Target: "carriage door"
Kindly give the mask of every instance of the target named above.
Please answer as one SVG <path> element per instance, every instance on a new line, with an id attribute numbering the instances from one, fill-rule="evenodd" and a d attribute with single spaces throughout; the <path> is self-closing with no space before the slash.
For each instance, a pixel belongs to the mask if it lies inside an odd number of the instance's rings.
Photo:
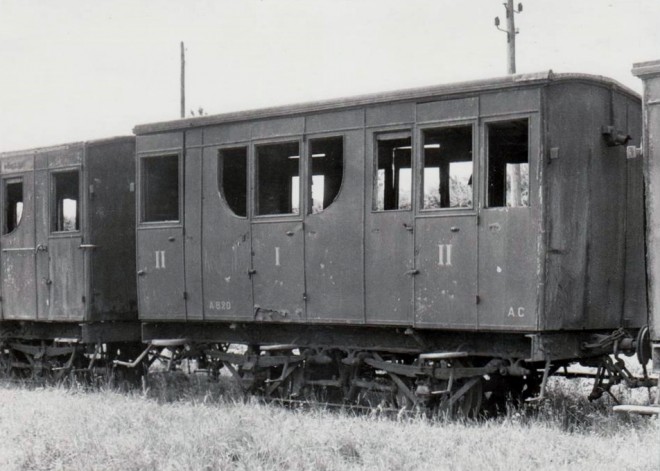
<path id="1" fill-rule="evenodd" d="M 48 209 L 49 214 L 42 214 L 37 225 L 47 225 L 48 227 L 37 227 L 37 257 L 41 266 L 44 259 L 48 259 L 48 273 L 38 273 L 38 282 L 41 286 L 41 292 L 48 295 L 45 299 L 48 320 L 81 320 L 85 318 L 86 295 L 85 258 L 88 251 L 87 246 L 83 244 L 83 219 L 82 182 L 81 167 L 58 169 L 49 171 L 49 193 L 40 193 L 41 197 L 48 195 L 49 205 L 39 205 L 42 210 Z M 39 177 L 45 177 L 46 173 L 40 173 Z M 47 233 L 47 240 L 42 236 Z"/>
<path id="2" fill-rule="evenodd" d="M 279 320 L 297 321 L 305 319 L 304 251 L 304 235 L 301 208 L 301 191 L 302 187 L 301 168 L 302 144 L 297 139 L 289 141 L 259 144 L 255 145 L 255 188 L 254 215 L 252 229 L 253 266 L 251 272 L 253 282 L 254 304 L 254 315 L 256 320 Z"/>
<path id="3" fill-rule="evenodd" d="M 483 125 L 485 158 L 485 198 L 479 229 L 479 327 L 500 327 L 526 329 L 536 326 L 537 232 L 533 216 L 538 206 L 535 179 L 537 161 L 529 157 L 538 153 L 538 116 L 492 120 L 486 121 Z"/>
<path id="4" fill-rule="evenodd" d="M 35 257 L 33 184 L 32 155 L 16 161 L 6 160 L 2 162 L 2 235 L 0 241 L 1 252 L 0 265 L 2 275 L 2 314 L 4 319 L 34 319 L 37 311 L 35 277 Z M 11 167 L 26 171 L 23 173 L 6 173 Z"/>
<path id="5" fill-rule="evenodd" d="M 180 208 L 183 197 L 181 189 L 182 183 L 182 156 L 178 153 L 141 156 L 139 160 L 139 196 L 140 206 L 137 239 L 138 258 L 137 263 L 138 287 L 140 318 L 144 320 L 184 320 L 186 315 L 184 269 L 183 264 L 183 228 Z"/>
<path id="6" fill-rule="evenodd" d="M 366 312 L 367 322 L 374 322 L 394 324 L 410 324 L 412 320 L 412 282 L 415 272 L 413 264 L 412 161 L 412 136 L 410 131 L 396 132 L 373 132 L 367 143 L 367 178 L 371 178 L 371 182 L 367 181 L 367 197 L 365 237 Z"/>
<path id="7" fill-rule="evenodd" d="M 466 124 L 422 129 L 420 133 L 420 169 L 418 173 L 420 180 L 421 204 L 415 222 L 415 325 L 433 327 L 476 328 L 477 305 L 477 219 L 474 205 L 473 184 L 475 172 L 474 153 L 475 144 L 474 125 Z"/>

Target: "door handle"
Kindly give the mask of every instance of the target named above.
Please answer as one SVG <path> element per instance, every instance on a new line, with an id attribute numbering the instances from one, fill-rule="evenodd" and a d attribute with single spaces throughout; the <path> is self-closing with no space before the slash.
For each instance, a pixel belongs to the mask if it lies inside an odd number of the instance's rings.
<path id="1" fill-rule="evenodd" d="M 43 244 L 39 244 L 38 246 L 37 244 L 35 251 L 38 252 L 47 252 L 48 248 L 47 245 Z"/>
<path id="2" fill-rule="evenodd" d="M 78 246 L 80 247 L 78 248 L 83 249 L 94 249 L 98 248 L 98 246 L 93 244 L 82 244 Z"/>
<path id="3" fill-rule="evenodd" d="M 414 228 L 412 224 L 403 223 L 403 227 L 408 231 L 412 233 Z"/>
<path id="4" fill-rule="evenodd" d="M 248 271 L 247 272 L 249 277 L 252 277 L 257 272 L 256 269 L 248 269 Z"/>
<path id="5" fill-rule="evenodd" d="M 139 270 L 137 273 L 138 276 L 144 276 L 146 274 L 146 270 Z"/>
<path id="6" fill-rule="evenodd" d="M 412 269 L 407 271 L 406 270 L 405 274 L 408 275 L 414 276 L 420 273 L 418 269 Z"/>

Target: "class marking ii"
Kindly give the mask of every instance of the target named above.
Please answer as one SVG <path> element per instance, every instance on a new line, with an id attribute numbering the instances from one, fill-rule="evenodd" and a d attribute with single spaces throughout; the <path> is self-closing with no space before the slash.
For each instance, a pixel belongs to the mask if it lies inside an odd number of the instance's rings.
<path id="1" fill-rule="evenodd" d="M 156 261 L 155 268 L 158 269 L 164 269 L 166 268 L 165 261 L 165 251 L 163 250 L 161 251 L 155 251 Z"/>
<path id="2" fill-rule="evenodd" d="M 439 251 L 438 252 L 438 265 L 443 266 L 452 266 L 452 244 L 438 244 Z"/>
<path id="3" fill-rule="evenodd" d="M 280 266 L 280 249 L 279 247 L 275 247 L 275 264 L 276 266 Z"/>

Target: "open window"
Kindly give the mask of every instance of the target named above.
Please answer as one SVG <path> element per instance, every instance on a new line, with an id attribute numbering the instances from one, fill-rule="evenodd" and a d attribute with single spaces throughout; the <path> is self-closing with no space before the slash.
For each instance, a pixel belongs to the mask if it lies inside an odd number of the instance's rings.
<path id="1" fill-rule="evenodd" d="M 310 195 L 311 199 L 311 207 L 312 213 L 317 213 L 321 212 L 329 206 L 335 199 L 341 187 L 343 171 L 343 137 L 331 137 L 310 140 L 310 154 L 312 178 L 312 183 Z"/>
<path id="2" fill-rule="evenodd" d="M 465 125 L 426 130 L 423 133 L 423 172 L 422 176 L 423 200 L 423 209 L 457 208 L 471 208 L 473 204 L 472 178 L 473 168 L 472 125 Z"/>
<path id="3" fill-rule="evenodd" d="M 529 158 L 528 119 L 518 119 L 516 120 L 496 122 L 487 124 L 488 146 L 487 207 L 524 207 L 529 206 Z"/>
<path id="4" fill-rule="evenodd" d="M 169 156 L 146 157 L 142 159 L 142 196 L 143 222 L 179 221 L 179 155 L 167 155 Z"/>
<path id="5" fill-rule="evenodd" d="M 4 180 L 4 215 L 3 234 L 7 234 L 13 232 L 19 225 L 22 217 L 23 209 L 23 182 L 22 178 L 13 178 Z"/>
<path id="6" fill-rule="evenodd" d="M 411 167 L 412 143 L 410 133 L 390 133 L 378 135 L 376 139 L 376 161 L 374 179 L 374 194 L 373 209 L 377 211 L 400 210 L 409 210 L 412 206 L 412 171 Z"/>
<path id="7" fill-rule="evenodd" d="M 299 145 L 298 141 L 281 143 L 260 145 L 256 146 L 256 215 L 300 214 L 300 156 Z"/>
<path id="8" fill-rule="evenodd" d="M 236 216 L 243 217 L 247 217 L 247 147 L 237 147 L 220 150 L 218 156 L 218 183 L 220 191 L 229 207 Z"/>
<path id="9" fill-rule="evenodd" d="M 52 197 L 53 197 L 52 232 L 68 232 L 80 230 L 80 182 L 78 170 L 53 173 L 52 177 L 53 187 Z"/>

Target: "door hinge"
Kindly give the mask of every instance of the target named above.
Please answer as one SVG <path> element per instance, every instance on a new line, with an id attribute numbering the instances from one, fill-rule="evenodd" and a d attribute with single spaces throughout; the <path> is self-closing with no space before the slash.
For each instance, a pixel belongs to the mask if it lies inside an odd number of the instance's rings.
<path id="1" fill-rule="evenodd" d="M 480 302 L 480 296 L 478 295 L 476 295 L 476 304 L 479 304 Z"/>
<path id="2" fill-rule="evenodd" d="M 476 219 L 476 225 L 479 226 L 480 224 L 480 216 L 481 215 L 477 214 Z"/>
<path id="3" fill-rule="evenodd" d="M 81 300 L 83 304 L 86 303 L 86 296 L 82 296 Z"/>
<path id="4" fill-rule="evenodd" d="M 183 299 L 186 300 L 188 299 L 188 294 L 185 290 L 183 293 Z"/>

